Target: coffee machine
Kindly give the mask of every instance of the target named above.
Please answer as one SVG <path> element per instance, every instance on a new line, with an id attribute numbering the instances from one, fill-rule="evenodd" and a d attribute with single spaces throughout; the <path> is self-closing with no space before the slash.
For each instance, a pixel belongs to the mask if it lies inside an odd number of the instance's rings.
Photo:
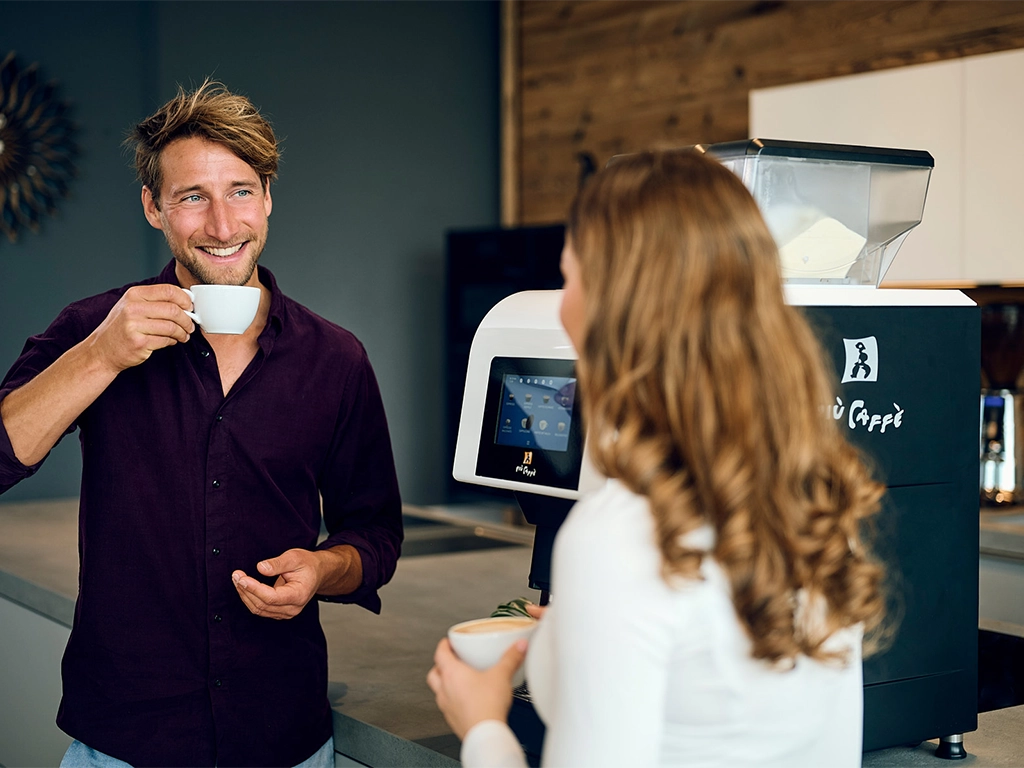
<path id="1" fill-rule="evenodd" d="M 981 368 L 985 380 L 981 395 L 981 473 L 980 478 L 981 504 L 988 506 L 1021 505 L 1024 500 L 1024 396 L 1016 386 L 1024 364 L 1024 318 L 1020 304 L 988 304 L 981 309 L 982 327 Z"/>
<path id="2" fill-rule="evenodd" d="M 959 290 L 885 290 L 878 286 L 906 236 L 921 220 L 933 160 L 928 152 L 760 140 L 691 147 L 716 157 L 740 177 L 752 193 L 779 245 L 786 300 L 805 311 L 834 367 L 839 388 L 834 402 L 819 404 L 824 414 L 835 419 L 887 486 L 875 547 L 886 565 L 894 636 L 887 650 L 864 661 L 864 751 L 940 738 L 939 756 L 963 757 L 962 735 L 977 728 L 978 556 L 977 374 L 980 354 L 979 307 Z M 602 482 L 590 465 L 575 392 L 575 353 L 558 320 L 559 290 L 515 294 L 498 303 L 482 321 L 471 347 L 453 474 L 460 481 L 513 490 L 528 520 L 537 526 L 529 585 L 547 591 L 552 541 L 573 500 Z M 524 691 L 517 691 L 509 721 L 530 757 L 539 758 L 543 730 Z M 537 403 L 569 391 L 566 410 L 553 419 L 542 416 Z"/>
<path id="3" fill-rule="evenodd" d="M 535 526 L 533 556 L 527 584 L 541 593 L 541 604 L 545 604 L 550 590 L 550 559 L 555 535 L 576 499 L 602 483 L 586 455 L 583 425 L 576 390 L 575 351 L 559 320 L 561 290 L 519 292 L 499 302 L 482 320 L 471 346 L 452 476 L 461 482 L 511 490 L 527 521 Z"/>

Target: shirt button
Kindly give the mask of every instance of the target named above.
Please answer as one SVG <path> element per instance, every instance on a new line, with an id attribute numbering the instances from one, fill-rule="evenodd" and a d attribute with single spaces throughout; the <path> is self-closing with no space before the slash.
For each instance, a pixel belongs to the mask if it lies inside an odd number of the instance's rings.
<path id="1" fill-rule="evenodd" d="M 218 414 L 215 421 L 220 422 L 223 420 L 223 415 Z"/>
<path id="2" fill-rule="evenodd" d="M 218 480 L 214 480 L 212 483 L 213 488 L 218 488 L 220 487 L 220 483 Z"/>
<path id="3" fill-rule="evenodd" d="M 218 688 L 222 686 L 222 681 L 219 679 L 214 679 L 213 681 L 213 685 Z"/>
<path id="4" fill-rule="evenodd" d="M 214 622 L 218 622 L 218 623 L 222 621 L 222 617 L 218 614 L 214 614 L 213 617 Z"/>
<path id="5" fill-rule="evenodd" d="M 205 358 L 209 357 L 210 353 L 210 351 L 204 349 L 200 351 L 201 356 Z"/>
<path id="6" fill-rule="evenodd" d="M 212 554 L 216 556 L 220 554 L 221 552 L 220 548 L 214 547 L 212 550 Z"/>

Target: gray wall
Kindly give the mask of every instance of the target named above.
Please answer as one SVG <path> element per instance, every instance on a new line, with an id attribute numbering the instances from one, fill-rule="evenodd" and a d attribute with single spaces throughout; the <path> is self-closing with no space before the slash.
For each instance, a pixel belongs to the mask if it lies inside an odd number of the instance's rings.
<path id="1" fill-rule="evenodd" d="M 0 370 L 6 372 L 28 336 L 44 329 L 63 306 L 73 300 L 145 276 L 153 267 L 146 255 L 148 226 L 140 214 L 139 196 L 119 145 L 125 129 L 146 107 L 144 82 L 150 65 L 143 31 L 147 28 L 145 7 L 131 2 L 113 6 L 84 3 L 0 3 L 0 57 L 14 49 L 22 67 L 38 61 L 44 79 L 58 81 L 61 97 L 72 105 L 72 116 L 79 125 L 80 162 L 69 200 L 59 207 L 56 216 L 45 219 L 40 234 L 24 233 L 15 245 L 0 236 Z M 71 438 L 59 445 L 42 471 L 3 496 L 3 500 L 77 495 L 80 464 L 77 439 Z"/>
<path id="2" fill-rule="evenodd" d="M 81 160 L 72 196 L 38 234 L 26 233 L 16 245 L 0 239 L 0 369 L 7 370 L 28 335 L 39 331 L 71 300 L 154 273 L 170 257 L 159 235 L 143 221 L 138 191 L 120 142 L 127 128 L 172 95 L 178 83 L 189 85 L 212 75 L 251 98 L 270 118 L 284 143 L 269 243 L 261 262 L 273 270 L 284 291 L 322 315 L 352 330 L 366 345 L 383 390 L 404 498 L 412 504 L 442 501 L 445 474 L 442 388 L 444 231 L 449 228 L 495 226 L 499 220 L 499 13 L 495 2 L 129 2 L 0 2 L 0 55 L 15 49 L 22 64 L 39 62 L 47 78 L 57 80 L 80 128 Z M 59 444 L 39 474 L 8 492 L 3 501 L 76 495 L 80 466 L 77 438 Z"/>

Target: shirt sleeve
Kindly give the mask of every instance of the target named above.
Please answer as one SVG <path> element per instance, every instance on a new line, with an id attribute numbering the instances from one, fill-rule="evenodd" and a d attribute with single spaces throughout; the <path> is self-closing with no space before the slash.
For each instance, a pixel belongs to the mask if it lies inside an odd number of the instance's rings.
<path id="1" fill-rule="evenodd" d="M 668 670 L 673 643 L 673 611 L 653 544 L 643 540 L 651 534 L 643 516 L 627 515 L 625 521 L 608 522 L 612 515 L 584 504 L 573 510 L 570 526 L 559 534 L 554 559 L 552 610 L 545 620 L 552 620 L 553 710 L 548 719 L 542 764 L 557 766 L 657 766 L 663 737 Z M 592 510 L 599 513 L 596 520 L 590 520 Z"/>
<path id="2" fill-rule="evenodd" d="M 27 383 L 57 360 L 62 354 L 86 337 L 87 333 L 83 328 L 77 311 L 73 305 L 64 310 L 53 322 L 46 331 L 27 340 L 21 353 L 0 384 L 0 403 L 9 394 Z M 23 465 L 15 455 L 6 427 L 0 417 L 0 494 L 36 472 L 46 459 L 30 466 Z M 65 430 L 64 435 L 75 431 L 78 423 L 73 423 Z"/>
<path id="3" fill-rule="evenodd" d="M 461 747 L 460 760 L 464 768 L 527 768 L 527 762 L 523 751 L 514 734 L 506 723 L 495 720 L 486 720 L 475 725 L 466 735 Z"/>
<path id="4" fill-rule="evenodd" d="M 358 552 L 362 561 L 363 583 L 354 593 L 337 596 L 319 596 L 323 600 L 358 604 L 376 613 L 380 612 L 381 605 L 377 590 L 391 579 L 395 570 L 402 540 L 402 506 L 387 423 L 379 388 L 365 351 L 359 347 L 360 357 L 352 367 L 342 397 L 341 413 L 336 425 L 333 446 L 320 482 L 324 521 L 329 535 L 318 547 L 324 549 L 340 545 L 352 545 Z"/>

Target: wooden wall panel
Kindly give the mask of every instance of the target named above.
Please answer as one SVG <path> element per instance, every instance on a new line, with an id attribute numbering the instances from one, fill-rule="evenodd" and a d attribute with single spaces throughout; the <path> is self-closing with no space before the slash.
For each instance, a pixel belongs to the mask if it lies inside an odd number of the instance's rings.
<path id="1" fill-rule="evenodd" d="M 505 40 L 518 47 L 513 58 L 519 70 L 505 73 L 515 109 L 505 113 L 504 152 L 519 165 L 512 179 L 505 177 L 503 208 L 506 225 L 560 222 L 579 182 L 581 152 L 590 155 L 600 167 L 614 153 L 748 138 L 748 93 L 752 89 L 1024 47 L 1024 3 L 1013 0 L 944 0 L 899 2 L 894 0 L 797 0 L 793 1 L 699 0 L 683 2 L 651 2 L 639 0 L 506 0 L 504 23 L 518 26 Z"/>

